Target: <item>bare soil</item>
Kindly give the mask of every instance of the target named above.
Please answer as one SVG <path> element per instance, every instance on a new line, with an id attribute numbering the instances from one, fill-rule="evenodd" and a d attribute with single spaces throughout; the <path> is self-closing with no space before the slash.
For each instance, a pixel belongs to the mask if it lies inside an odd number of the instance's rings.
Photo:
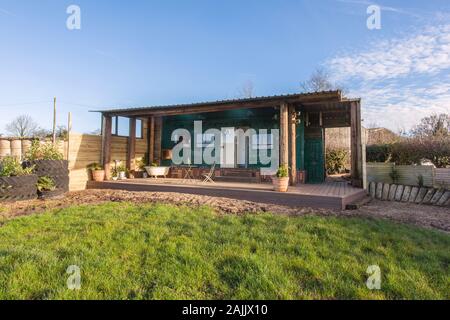
<path id="1" fill-rule="evenodd" d="M 5 219 L 38 213 L 51 209 L 63 208 L 74 205 L 91 204 L 98 204 L 108 202 L 161 203 L 179 205 L 201 206 L 206 205 L 212 207 L 220 214 L 239 214 L 269 212 L 277 214 L 301 215 L 340 216 L 388 219 L 397 222 L 414 225 L 431 229 L 436 229 L 446 232 L 450 232 L 450 209 L 446 208 L 405 203 L 380 201 L 374 200 L 367 205 L 357 210 L 349 211 L 336 211 L 324 209 L 315 209 L 303 207 L 294 208 L 218 197 L 162 192 L 135 192 L 112 190 L 84 190 L 86 191 L 71 192 L 60 198 L 56 199 L 22 201 L 0 204 L 0 217 Z"/>

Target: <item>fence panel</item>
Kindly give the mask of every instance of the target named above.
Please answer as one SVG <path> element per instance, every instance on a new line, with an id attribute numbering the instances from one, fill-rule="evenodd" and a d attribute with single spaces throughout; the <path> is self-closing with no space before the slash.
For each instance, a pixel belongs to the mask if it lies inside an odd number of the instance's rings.
<path id="1" fill-rule="evenodd" d="M 395 166 L 399 176 L 398 184 L 401 184 L 411 186 L 419 186 L 419 180 L 421 176 L 423 180 L 423 186 L 429 187 L 433 187 L 433 178 L 434 174 L 433 172 L 434 166 L 422 166 L 400 165 Z"/>
<path id="2" fill-rule="evenodd" d="M 435 171 L 435 184 L 436 186 L 440 186 L 448 188 L 450 185 L 450 168 L 436 168 Z"/>
<path id="3" fill-rule="evenodd" d="M 391 176 L 394 167 L 397 172 L 398 176 L 397 184 L 412 186 L 419 186 L 419 181 L 422 180 L 425 187 L 432 187 L 441 184 L 450 184 L 450 169 L 436 169 L 432 166 L 397 165 L 390 163 L 367 163 L 367 177 L 368 183 L 372 182 L 393 183 Z"/>
<path id="4" fill-rule="evenodd" d="M 374 182 L 381 182 L 392 183 L 392 180 L 390 176 L 392 169 L 394 165 L 390 163 L 367 163 L 366 168 L 367 179 L 367 183 Z"/>

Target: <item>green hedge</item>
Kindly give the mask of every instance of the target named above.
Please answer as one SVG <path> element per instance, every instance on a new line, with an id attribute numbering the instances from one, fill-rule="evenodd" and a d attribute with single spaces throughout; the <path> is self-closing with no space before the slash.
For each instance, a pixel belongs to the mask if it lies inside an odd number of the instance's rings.
<path id="1" fill-rule="evenodd" d="M 446 137 L 435 137 L 431 138 L 409 138 L 393 144 L 377 145 L 371 145 L 366 148 L 367 153 L 366 162 L 392 162 L 398 165 L 419 165 L 423 159 L 430 160 L 437 168 L 444 168 L 450 166 L 450 138 Z"/>

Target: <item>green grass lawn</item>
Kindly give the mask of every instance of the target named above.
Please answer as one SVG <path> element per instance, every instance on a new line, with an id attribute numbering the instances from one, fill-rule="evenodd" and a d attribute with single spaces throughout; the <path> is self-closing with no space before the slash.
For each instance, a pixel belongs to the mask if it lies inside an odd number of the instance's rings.
<path id="1" fill-rule="evenodd" d="M 162 205 L 138 205 L 119 203 L 112 203 L 96 206 L 80 206 L 6 221 L 0 229 L 0 299 L 313 299 L 358 298 L 379 299 L 428 298 L 449 299 L 449 288 L 450 235 L 378 220 L 338 218 L 276 216 L 269 214 L 238 216 L 218 216 L 210 208 L 195 209 Z M 381 291 L 370 291 L 366 286 L 368 265 L 379 265 L 382 273 Z M 81 267 L 81 289 L 77 291 L 68 290 L 66 283 L 68 276 L 66 270 L 71 264 Z"/>

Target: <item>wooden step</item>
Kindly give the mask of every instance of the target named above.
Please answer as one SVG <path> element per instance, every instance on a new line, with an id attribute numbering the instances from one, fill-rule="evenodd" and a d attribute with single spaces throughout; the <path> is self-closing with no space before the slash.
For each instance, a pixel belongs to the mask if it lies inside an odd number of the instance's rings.
<path id="1" fill-rule="evenodd" d="M 258 179 L 254 177 L 236 176 L 217 176 L 219 177 L 214 177 L 213 180 L 219 182 L 232 182 L 251 183 L 259 183 Z"/>

